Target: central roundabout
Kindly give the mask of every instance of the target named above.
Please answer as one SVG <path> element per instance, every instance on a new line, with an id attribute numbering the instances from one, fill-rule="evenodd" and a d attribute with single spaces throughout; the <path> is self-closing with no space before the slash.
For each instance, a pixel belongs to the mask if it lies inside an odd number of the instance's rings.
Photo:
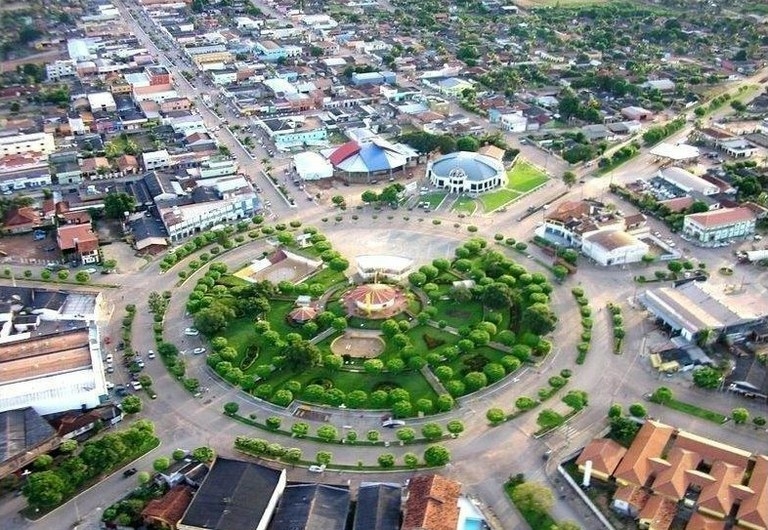
<path id="1" fill-rule="evenodd" d="M 531 273 L 507 255 L 514 252 L 502 243 L 491 246 L 481 238 L 470 239 L 456 247 L 452 256 L 439 257 L 422 264 L 398 255 L 361 255 L 348 260 L 315 228 L 279 232 L 271 250 L 234 272 L 221 263 L 212 263 L 190 293 L 186 309 L 194 318 L 195 327 L 209 339 L 211 351 L 205 361 L 220 377 L 253 396 L 279 406 L 316 406 L 377 411 L 400 419 L 449 411 L 455 407 L 455 399 L 479 391 L 515 373 L 526 363 L 539 361 L 551 351 L 551 343 L 545 338 L 554 328 L 557 320 L 548 303 L 553 287 L 543 273 Z"/>

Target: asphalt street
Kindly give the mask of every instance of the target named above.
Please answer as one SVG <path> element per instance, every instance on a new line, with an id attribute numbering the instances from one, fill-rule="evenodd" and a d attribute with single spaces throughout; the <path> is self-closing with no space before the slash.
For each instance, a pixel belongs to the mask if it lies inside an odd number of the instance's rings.
<path id="1" fill-rule="evenodd" d="M 466 491 L 481 498 L 504 529 L 523 528 L 520 518 L 502 493 L 501 484 L 516 472 L 548 483 L 552 470 L 541 457 L 550 448 L 560 457 L 583 444 L 605 427 L 605 413 L 612 402 L 627 404 L 643 401 L 643 395 L 661 384 L 671 386 L 679 399 L 695 402 L 709 400 L 716 409 L 728 412 L 734 405 L 756 407 L 727 394 L 714 396 L 692 387 L 687 377 L 660 380 L 646 360 L 649 343 L 661 340 L 645 313 L 630 304 L 638 289 L 631 279 L 643 266 L 608 270 L 583 263 L 578 273 L 553 293 L 553 304 L 561 322 L 552 338 L 557 350 L 539 366 L 527 368 L 515 382 L 506 381 L 500 388 L 465 400 L 450 416 L 464 420 L 466 431 L 458 438 L 444 443 L 453 453 L 453 462 L 443 472 L 463 482 Z M 261 173 L 261 159 L 268 155 L 258 145 L 253 156 L 223 127 L 218 136 L 237 158 L 247 175 L 263 188 L 263 197 L 273 203 L 272 215 L 288 220 L 296 218 L 321 229 L 346 256 L 374 252 L 411 255 L 420 261 L 449 254 L 453 245 L 468 236 L 467 225 L 478 226 L 477 234 L 491 241 L 496 232 L 525 241 L 542 219 L 543 212 L 518 221 L 529 205 L 549 204 L 553 197 L 566 193 L 562 200 L 596 197 L 611 198 L 606 190 L 611 182 L 623 183 L 652 174 L 655 168 L 654 158 L 645 152 L 602 178 L 591 178 L 589 168 L 577 168 L 578 175 L 590 178 L 569 190 L 558 178 L 501 213 L 461 218 L 445 210 L 430 213 L 380 212 L 366 209 L 343 213 L 341 222 L 332 221 L 337 212 L 324 203 L 312 202 L 291 209 Z M 216 380 L 205 367 L 204 356 L 187 356 L 187 374 L 196 374 L 208 391 L 193 399 L 167 372 L 159 360 L 147 361 L 146 372 L 152 377 L 159 398 L 145 401 L 141 416 L 153 420 L 163 445 L 131 465 L 141 469 L 151 469 L 152 459 L 170 454 L 176 447 L 190 449 L 209 444 L 221 455 L 233 455 L 232 443 L 235 435 L 251 435 L 302 449 L 306 458 L 327 446 L 267 433 L 238 423 L 222 415 L 224 402 L 239 401 L 243 414 L 280 415 L 287 426 L 294 420 L 289 413 L 261 403 Z M 152 319 L 146 303 L 150 291 L 174 290 L 166 321 L 165 337 L 185 350 L 203 344 L 197 337 L 185 337 L 182 330 L 192 322 L 184 316 L 184 303 L 197 275 L 173 289 L 183 263 L 162 274 L 156 260 L 136 273 L 122 272 L 95 280 L 120 286 L 103 290 L 112 312 L 104 334 L 117 337 L 124 304 L 135 303 L 138 308 L 133 340 L 134 348 L 142 353 L 155 348 L 151 332 Z M 491 429 L 485 420 L 485 410 L 497 406 L 510 411 L 517 396 L 532 395 L 564 367 L 575 371 L 569 387 L 588 391 L 590 406 L 563 429 L 541 440 L 533 439 L 536 412 Z M 17 515 L 24 498 L 6 498 L 0 501 L 0 519 L 6 529 L 65 529 L 80 521 L 80 528 L 95 528 L 102 511 L 136 484 L 134 479 L 123 479 L 120 471 L 37 522 L 24 521 Z M 580 321 L 570 287 L 582 285 L 595 312 L 610 302 L 622 303 L 627 324 L 624 354 L 613 355 L 611 329 L 607 318 L 595 318 L 592 347 L 584 366 L 574 366 L 578 336 L 572 324 Z M 767 447 L 765 432 L 729 424 L 721 427 L 647 403 L 651 415 L 669 423 L 752 451 Z M 394 444 L 388 448 L 330 447 L 336 463 L 374 462 L 384 450 L 399 456 L 408 451 L 422 452 L 425 446 L 404 447 Z M 341 474 L 329 471 L 320 476 L 291 468 L 289 479 L 357 484 L 362 480 L 401 480 L 406 474 Z M 378 415 L 343 412 L 334 414 L 330 422 L 341 429 L 352 424 L 358 433 L 380 428 Z M 577 520 L 584 528 L 597 528 L 578 502 L 558 502 L 553 512 L 557 518 Z M 566 166 L 561 159 L 524 144 L 523 154 L 558 177 Z M 258 240 L 224 254 L 221 259 L 235 267 L 259 255 L 266 244 Z M 220 118 L 203 104 L 199 93 L 206 88 L 180 81 L 179 92 L 196 100 L 198 110 L 212 128 L 220 124 Z M 727 249 L 689 249 L 687 253 L 707 262 L 710 269 L 734 262 Z M 170 63 L 165 53 L 158 49 L 121 2 L 115 2 L 146 47 Z M 543 270 L 534 259 L 547 259 L 535 249 L 529 249 L 529 258 L 499 246 L 531 270 Z M 351 187 L 340 190 L 354 202 L 363 188 Z M 651 227 L 685 245 L 653 219 Z M 669 141 L 680 141 L 690 132 L 688 127 Z M 620 204 L 626 214 L 635 212 L 630 205 Z M 172 66 L 176 79 L 181 79 L 180 69 Z M 128 376 L 118 373 L 115 383 Z M 415 427 L 427 420 L 413 420 Z M 382 433 L 393 440 L 394 433 Z"/>

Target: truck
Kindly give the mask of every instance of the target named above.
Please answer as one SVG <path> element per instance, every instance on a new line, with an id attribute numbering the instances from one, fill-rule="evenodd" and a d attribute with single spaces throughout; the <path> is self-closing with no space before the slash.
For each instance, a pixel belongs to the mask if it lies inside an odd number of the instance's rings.
<path id="1" fill-rule="evenodd" d="M 747 251 L 739 253 L 737 256 L 740 262 L 746 262 L 755 263 L 762 260 L 768 259 L 768 249 L 763 249 L 761 250 Z"/>
<path id="2" fill-rule="evenodd" d="M 207 106 L 211 104 L 211 98 L 209 94 L 203 94 L 202 97 L 203 103 Z"/>

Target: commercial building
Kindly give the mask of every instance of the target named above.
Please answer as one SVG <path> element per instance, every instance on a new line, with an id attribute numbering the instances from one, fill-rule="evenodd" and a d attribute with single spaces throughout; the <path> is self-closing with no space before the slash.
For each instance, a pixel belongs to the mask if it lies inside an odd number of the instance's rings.
<path id="1" fill-rule="evenodd" d="M 733 239 L 748 237 L 754 235 L 756 224 L 756 217 L 754 212 L 746 207 L 738 207 L 734 208 L 723 208 L 712 211 L 687 215 L 684 219 L 683 228 L 683 236 L 702 246 L 714 246 Z"/>
<path id="2" fill-rule="evenodd" d="M 324 123 L 320 119 L 310 116 L 289 116 L 284 118 L 274 118 L 263 120 L 259 122 L 260 126 L 265 130 L 278 149 L 287 149 L 292 147 L 324 144 L 327 139 L 327 129 Z"/>
<path id="3" fill-rule="evenodd" d="M 345 530 L 351 506 L 350 494 L 348 488 L 323 484 L 294 484 L 286 486 L 269 530 Z"/>
<path id="4" fill-rule="evenodd" d="M 21 133 L 7 132 L 5 133 L 0 133 L 0 158 L 10 155 L 15 155 L 29 153 L 40 153 L 48 155 L 55 151 L 55 146 L 53 134 L 44 132 L 27 134 Z"/>
<path id="5" fill-rule="evenodd" d="M 5 477 L 31 463 L 39 456 L 47 453 L 58 447 L 61 441 L 52 426 L 31 407 L 25 407 L 17 409 L 0 412 L 0 479 Z"/>
<path id="6" fill-rule="evenodd" d="M 357 268 L 356 270 L 357 274 L 363 282 L 368 282 L 383 279 L 389 279 L 393 281 L 398 282 L 405 280 L 413 268 L 414 260 L 403 256 L 373 255 L 361 255 L 356 257 Z"/>
<path id="7" fill-rule="evenodd" d="M 716 194 L 720 192 L 719 188 L 714 184 L 681 168 L 675 167 L 670 167 L 659 171 L 656 176 L 686 193 L 696 192 L 706 196 Z"/>
<path id="8" fill-rule="evenodd" d="M 501 161 L 496 158 L 478 153 L 465 151 L 461 151 L 444 155 L 428 163 L 426 173 L 432 185 L 445 189 L 452 193 L 466 193 L 473 194 L 485 192 L 506 185 L 507 180 L 505 167 Z"/>
<path id="9" fill-rule="evenodd" d="M 330 153 L 328 159 L 336 171 L 350 179 L 360 178 L 369 179 L 377 175 L 390 176 L 406 167 L 409 162 L 416 157 L 417 153 L 407 146 L 400 144 L 393 144 L 371 133 L 369 134 L 359 134 L 353 139 L 337 148 Z"/>
<path id="10" fill-rule="evenodd" d="M 0 292 L 0 412 L 32 406 L 39 414 L 49 414 L 75 409 L 87 409 L 97 407 L 107 398 L 106 384 L 101 355 L 101 341 L 95 321 L 100 312 L 101 294 L 1 286 Z"/>
<path id="11" fill-rule="evenodd" d="M 592 478 L 618 484 L 611 507 L 617 512 L 637 519 L 641 528 L 668 530 L 675 518 L 683 519 L 686 530 L 727 529 L 768 530 L 768 457 L 747 451 L 657 422 L 649 420 L 644 423 L 628 450 L 609 440 L 595 440 L 586 446 L 576 461 L 582 473 L 589 472 Z"/>
<path id="12" fill-rule="evenodd" d="M 602 266 L 620 265 L 639 262 L 649 250 L 649 245 L 629 233 L 619 230 L 601 231 L 589 235 L 583 238 L 582 253 L 588 256 Z"/>
<path id="13" fill-rule="evenodd" d="M 280 498 L 286 486 L 286 470 L 275 470 L 256 464 L 218 457 L 177 526 L 177 530 L 231 530 L 235 529 L 266 530 Z"/>
<path id="14" fill-rule="evenodd" d="M 694 281 L 675 287 L 665 287 L 644 291 L 638 295 L 638 301 L 664 325 L 668 327 L 673 335 L 679 335 L 693 343 L 698 335 L 705 330 L 734 339 L 744 337 L 764 322 L 768 316 L 768 307 L 765 303 L 765 290 L 758 286 L 753 286 L 749 289 L 740 289 L 736 286 L 714 285 L 710 282 L 698 282 Z"/>

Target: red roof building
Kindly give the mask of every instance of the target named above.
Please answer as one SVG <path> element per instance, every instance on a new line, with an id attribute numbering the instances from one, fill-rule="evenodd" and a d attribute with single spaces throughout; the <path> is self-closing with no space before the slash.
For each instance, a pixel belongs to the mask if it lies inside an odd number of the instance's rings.
<path id="1" fill-rule="evenodd" d="M 458 525 L 459 511 L 458 501 L 461 489 L 460 483 L 439 475 L 432 474 L 415 476 L 411 480 L 408 487 L 408 496 L 405 504 L 403 522 L 401 530 L 456 530 Z"/>
<path id="2" fill-rule="evenodd" d="M 92 264 L 100 262 L 98 236 L 94 233 L 90 223 L 86 224 L 66 225 L 58 226 L 57 235 L 57 242 L 60 249 L 65 253 L 69 253 L 73 254 L 84 264 Z"/>

